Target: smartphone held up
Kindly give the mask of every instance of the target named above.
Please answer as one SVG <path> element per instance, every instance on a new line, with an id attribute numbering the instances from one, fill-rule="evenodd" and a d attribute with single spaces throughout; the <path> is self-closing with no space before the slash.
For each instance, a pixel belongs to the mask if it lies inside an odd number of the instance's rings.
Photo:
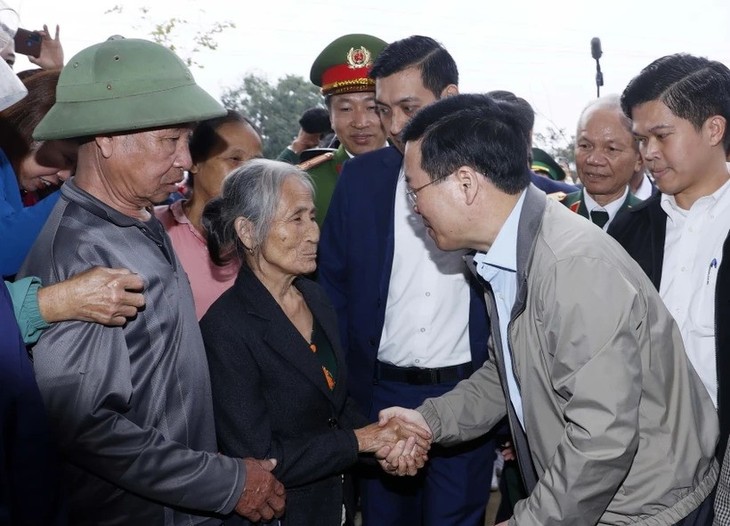
<path id="1" fill-rule="evenodd" d="M 14 38 L 15 48 L 15 52 L 30 56 L 37 58 L 40 56 L 43 39 L 43 35 L 37 31 L 32 31 L 22 28 L 18 28 Z"/>

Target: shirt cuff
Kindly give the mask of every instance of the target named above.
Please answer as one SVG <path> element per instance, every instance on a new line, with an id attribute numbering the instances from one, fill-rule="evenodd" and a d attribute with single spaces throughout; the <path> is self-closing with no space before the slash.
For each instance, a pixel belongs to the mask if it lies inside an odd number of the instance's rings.
<path id="1" fill-rule="evenodd" d="M 50 326 L 41 316 L 38 300 L 38 291 L 41 286 L 41 282 L 39 278 L 35 277 L 28 277 L 17 281 L 9 285 L 17 322 L 20 328 L 25 344 L 31 344 L 37 342 L 42 332 Z"/>

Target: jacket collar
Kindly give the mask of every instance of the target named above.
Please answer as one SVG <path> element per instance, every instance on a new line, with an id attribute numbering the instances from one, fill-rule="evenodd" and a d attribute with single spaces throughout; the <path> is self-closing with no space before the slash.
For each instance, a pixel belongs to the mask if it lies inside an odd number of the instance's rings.
<path id="1" fill-rule="evenodd" d="M 116 225 L 122 227 L 127 227 L 134 226 L 143 227 L 145 223 L 135 218 L 123 214 L 77 186 L 73 177 L 60 187 L 63 197 L 67 200 L 77 204 L 92 214 Z M 150 214 L 154 217 L 153 213 Z"/>
<path id="2" fill-rule="evenodd" d="M 526 285 L 529 267 L 532 261 L 536 241 L 541 225 L 547 202 L 546 194 L 531 184 L 525 189 L 525 199 L 519 221 L 516 252 L 518 293 L 512 315 L 512 318 L 523 309 L 527 294 Z M 484 282 L 477 273 L 473 260 L 473 253 L 464 257 L 469 269 L 479 281 Z"/>
<path id="3" fill-rule="evenodd" d="M 294 284 L 302 295 L 313 316 L 321 325 L 332 346 L 337 363 L 336 384 L 335 390 L 331 391 L 328 387 L 319 362 L 316 358 L 313 359 L 309 344 L 296 329 L 266 287 L 245 264 L 241 269 L 234 285 L 237 297 L 242 303 L 248 314 L 261 320 L 263 339 L 272 351 L 279 354 L 296 368 L 327 397 L 337 406 L 345 401 L 346 368 L 340 350 L 336 321 L 330 307 L 325 303 L 324 296 L 316 293 L 317 285 L 306 278 L 300 277 L 295 279 Z"/>

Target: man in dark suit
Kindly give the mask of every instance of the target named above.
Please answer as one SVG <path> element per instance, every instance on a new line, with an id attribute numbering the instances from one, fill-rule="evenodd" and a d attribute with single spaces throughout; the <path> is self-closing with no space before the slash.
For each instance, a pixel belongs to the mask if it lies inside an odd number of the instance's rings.
<path id="1" fill-rule="evenodd" d="M 485 361 L 487 354 L 488 325 L 483 297 L 468 283 L 460 253 L 439 252 L 407 201 L 402 165 L 401 129 L 421 107 L 458 92 L 458 71 L 453 59 L 439 43 L 425 36 L 414 36 L 390 44 L 376 59 L 371 74 L 376 84 L 376 98 L 382 122 L 394 146 L 361 155 L 345 163 L 322 229 L 319 252 L 319 279 L 329 294 L 337 312 L 348 365 L 350 393 L 370 419 L 376 419 L 380 409 L 396 404 L 415 408 L 426 398 L 446 393 Z M 431 449 L 429 469 L 414 479 L 391 478 L 379 472 L 364 476 L 361 482 L 364 525 L 483 525 L 495 454 L 493 441 L 480 439 L 454 449 Z"/>
<path id="2" fill-rule="evenodd" d="M 636 173 L 643 173 L 643 166 L 639 152 L 631 131 L 631 120 L 623 113 L 618 95 L 609 95 L 593 101 L 584 109 L 579 118 L 577 129 L 575 151 L 577 174 L 583 184 L 583 189 L 567 195 L 562 201 L 568 208 L 582 216 L 590 219 L 605 231 L 619 212 L 630 209 L 642 202 L 630 192 L 629 184 Z"/>
<path id="3" fill-rule="evenodd" d="M 680 329 L 688 356 L 718 410 L 721 431 L 716 457 L 725 460 L 719 480 L 715 508 L 727 525 L 730 518 L 730 469 L 725 452 L 730 426 L 730 355 L 727 348 L 730 343 L 730 274 L 727 270 L 728 241 L 730 226 L 730 177 L 725 163 L 730 147 L 730 135 L 727 130 L 730 113 L 730 69 L 718 62 L 683 54 L 661 57 L 645 68 L 627 86 L 621 100 L 623 110 L 633 121 L 633 132 L 644 162 L 661 192 L 616 220 L 609 231 L 637 261 L 657 288 Z"/>

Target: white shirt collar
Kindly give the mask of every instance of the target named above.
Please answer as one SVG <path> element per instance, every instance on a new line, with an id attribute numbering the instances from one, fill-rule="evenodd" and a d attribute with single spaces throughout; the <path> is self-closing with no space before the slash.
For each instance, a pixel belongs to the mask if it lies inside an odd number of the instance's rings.
<path id="1" fill-rule="evenodd" d="M 697 209 L 702 209 L 709 213 L 726 195 L 730 186 L 730 178 L 724 184 L 713 193 L 698 199 L 694 202 L 689 210 L 682 209 L 677 203 L 674 195 L 664 194 L 661 195 L 661 206 L 670 219 L 674 219 L 679 216 L 686 217 L 690 210 Z"/>
<path id="2" fill-rule="evenodd" d="M 524 203 L 525 195 L 524 189 L 521 195 L 507 219 L 500 230 L 494 242 L 487 253 L 479 252 L 474 256 L 474 260 L 478 266 L 487 265 L 514 272 L 517 272 L 516 256 L 519 221 Z"/>
<path id="3" fill-rule="evenodd" d="M 590 196 L 588 192 L 584 190 L 584 197 L 586 208 L 589 213 L 595 210 L 600 210 L 605 211 L 609 214 L 609 218 L 613 218 L 617 214 L 628 194 L 629 191 L 628 184 L 624 192 L 621 197 L 604 206 L 599 204 Z"/>

